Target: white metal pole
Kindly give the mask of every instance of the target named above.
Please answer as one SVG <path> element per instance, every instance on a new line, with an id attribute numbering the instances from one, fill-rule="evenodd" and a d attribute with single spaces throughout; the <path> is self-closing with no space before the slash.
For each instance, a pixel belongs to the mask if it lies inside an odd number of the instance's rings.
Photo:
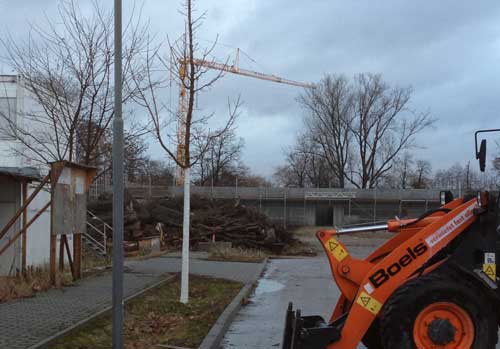
<path id="1" fill-rule="evenodd" d="M 183 225 L 183 232 L 182 255 L 181 285 L 181 291 L 180 302 L 184 304 L 188 302 L 189 298 L 189 249 L 190 233 L 189 229 L 190 221 L 190 168 L 186 168 L 184 171 L 184 202 Z"/>

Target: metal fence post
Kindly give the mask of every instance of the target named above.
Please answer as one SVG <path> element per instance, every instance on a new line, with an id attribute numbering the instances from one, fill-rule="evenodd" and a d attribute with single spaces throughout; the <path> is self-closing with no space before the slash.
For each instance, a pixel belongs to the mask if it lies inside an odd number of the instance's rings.
<path id="1" fill-rule="evenodd" d="M 303 224 L 306 225 L 307 219 L 306 201 L 305 193 L 304 191 L 304 197 L 303 214 Z"/>
<path id="2" fill-rule="evenodd" d="M 262 213 L 262 189 L 263 188 L 259 187 L 259 213 Z"/>
<path id="3" fill-rule="evenodd" d="M 287 212 L 286 202 L 287 202 L 286 188 L 284 188 L 283 194 L 284 200 L 284 205 L 283 226 L 286 230 Z"/>
<path id="4" fill-rule="evenodd" d="M 351 207 L 352 203 L 351 202 L 351 198 L 349 198 L 348 209 L 349 223 L 350 225 L 352 220 L 351 213 Z"/>

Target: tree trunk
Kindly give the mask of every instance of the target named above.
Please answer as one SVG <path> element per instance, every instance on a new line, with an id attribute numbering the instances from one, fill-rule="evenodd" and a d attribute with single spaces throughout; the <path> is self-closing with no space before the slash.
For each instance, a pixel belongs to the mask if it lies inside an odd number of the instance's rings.
<path id="1" fill-rule="evenodd" d="M 188 303 L 189 295 L 189 243 L 190 239 L 189 235 L 190 219 L 190 168 L 184 168 L 184 201 L 183 224 L 183 232 L 182 255 L 181 287 L 180 302 L 185 304 Z"/>

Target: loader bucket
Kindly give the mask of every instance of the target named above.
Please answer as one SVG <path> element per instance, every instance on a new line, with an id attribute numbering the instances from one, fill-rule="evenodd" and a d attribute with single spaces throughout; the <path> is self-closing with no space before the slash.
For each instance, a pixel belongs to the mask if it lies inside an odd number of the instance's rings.
<path id="1" fill-rule="evenodd" d="M 293 310 L 293 304 L 289 302 L 285 317 L 285 324 L 282 345 L 282 349 L 325 349 L 330 344 L 340 339 L 340 330 L 335 326 L 328 325 L 321 316 L 301 316 L 301 310 Z"/>

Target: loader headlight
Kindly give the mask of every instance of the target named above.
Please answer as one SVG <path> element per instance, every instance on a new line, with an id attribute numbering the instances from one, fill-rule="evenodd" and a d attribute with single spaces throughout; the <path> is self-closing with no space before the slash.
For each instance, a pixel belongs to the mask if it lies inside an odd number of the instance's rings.
<path id="1" fill-rule="evenodd" d="M 447 204 L 452 201 L 453 201 L 454 198 L 452 192 L 450 191 L 441 191 L 440 194 L 440 203 L 442 206 Z"/>

